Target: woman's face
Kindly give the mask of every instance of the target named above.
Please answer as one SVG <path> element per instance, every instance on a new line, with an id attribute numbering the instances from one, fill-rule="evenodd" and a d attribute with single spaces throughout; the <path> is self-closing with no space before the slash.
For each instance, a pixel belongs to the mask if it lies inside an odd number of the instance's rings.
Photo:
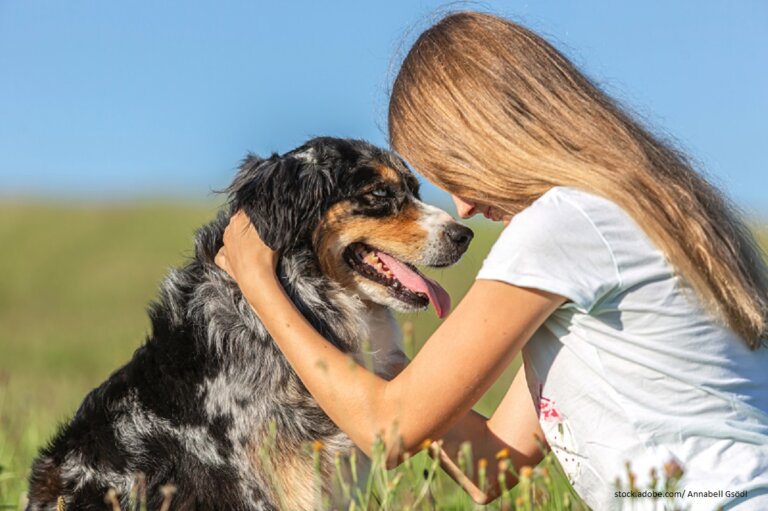
<path id="1" fill-rule="evenodd" d="M 467 200 L 456 195 L 450 194 L 456 207 L 458 215 L 464 219 L 470 218 L 476 214 L 481 214 L 486 218 L 493 221 L 501 221 L 506 225 L 509 221 L 511 216 L 496 208 L 491 206 Z"/>

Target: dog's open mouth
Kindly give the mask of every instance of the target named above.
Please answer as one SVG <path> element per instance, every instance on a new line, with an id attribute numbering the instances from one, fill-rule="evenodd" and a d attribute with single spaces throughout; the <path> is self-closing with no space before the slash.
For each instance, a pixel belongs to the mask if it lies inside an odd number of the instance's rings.
<path id="1" fill-rule="evenodd" d="M 353 243 L 347 247 L 344 253 L 344 258 L 351 268 L 361 275 L 387 288 L 391 295 L 404 302 L 419 308 L 426 307 L 431 301 L 439 317 L 444 317 L 449 311 L 451 306 L 450 297 L 446 291 L 435 281 L 424 275 L 411 264 L 401 261 L 386 253 L 362 243 Z"/>

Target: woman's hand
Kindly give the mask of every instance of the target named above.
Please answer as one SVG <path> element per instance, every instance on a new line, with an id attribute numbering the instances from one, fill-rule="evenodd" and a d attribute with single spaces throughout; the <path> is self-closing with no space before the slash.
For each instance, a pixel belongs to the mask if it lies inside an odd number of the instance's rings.
<path id="1" fill-rule="evenodd" d="M 259 281 L 268 280 L 276 280 L 276 270 L 278 258 L 278 254 L 263 242 L 248 217 L 243 211 L 239 210 L 232 216 L 223 236 L 224 244 L 215 257 L 215 263 L 232 277 L 242 288 L 247 278 L 250 283 L 256 284 L 251 279 Z"/>

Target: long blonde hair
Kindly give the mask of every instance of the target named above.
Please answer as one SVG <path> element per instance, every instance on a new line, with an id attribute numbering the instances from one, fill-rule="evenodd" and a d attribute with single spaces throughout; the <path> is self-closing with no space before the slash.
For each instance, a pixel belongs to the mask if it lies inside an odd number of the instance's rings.
<path id="1" fill-rule="evenodd" d="M 696 172 L 688 158 L 668 143 L 653 135 L 587 78 L 569 60 L 538 35 L 513 22 L 485 13 L 462 12 L 449 15 L 421 34 L 405 58 L 392 87 L 388 117 L 390 145 L 432 182 L 457 195 L 516 214 L 554 186 L 571 186 L 606 197 L 626 210 L 699 294 L 705 306 L 756 349 L 768 333 L 768 270 L 753 236 L 721 193 Z"/>

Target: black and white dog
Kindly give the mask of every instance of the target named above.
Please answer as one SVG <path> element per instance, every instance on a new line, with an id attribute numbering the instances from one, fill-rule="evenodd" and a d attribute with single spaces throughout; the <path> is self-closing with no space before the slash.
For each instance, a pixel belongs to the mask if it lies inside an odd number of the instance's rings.
<path id="1" fill-rule="evenodd" d="M 137 473 L 145 474 L 148 509 L 159 508 L 162 485 L 175 485 L 172 509 L 224 510 L 303 509 L 313 507 L 315 470 L 305 444 L 322 441 L 321 472 L 329 477 L 337 453 L 347 452 L 353 445 L 312 399 L 242 296 L 236 283 L 213 263 L 232 210 L 245 210 L 264 241 L 282 254 L 278 272 L 284 286 L 298 308 L 325 337 L 347 353 L 359 353 L 366 338 L 382 356 L 381 365 L 391 365 L 401 354 L 391 310 L 414 311 L 426 308 L 431 301 L 441 316 L 450 307 L 448 296 L 439 285 L 421 274 L 414 265 L 441 267 L 455 263 L 466 250 L 473 234 L 443 211 L 420 202 L 417 180 L 397 156 L 362 141 L 319 137 L 286 154 L 263 159 L 249 155 L 230 188 L 229 203 L 210 224 L 196 232 L 195 255 L 185 267 L 172 270 L 162 284 L 158 300 L 150 306 L 152 333 L 131 360 L 86 397 L 77 412 L 42 451 L 31 469 L 28 509 L 106 510 L 105 494 L 113 488 L 124 510 Z"/>

